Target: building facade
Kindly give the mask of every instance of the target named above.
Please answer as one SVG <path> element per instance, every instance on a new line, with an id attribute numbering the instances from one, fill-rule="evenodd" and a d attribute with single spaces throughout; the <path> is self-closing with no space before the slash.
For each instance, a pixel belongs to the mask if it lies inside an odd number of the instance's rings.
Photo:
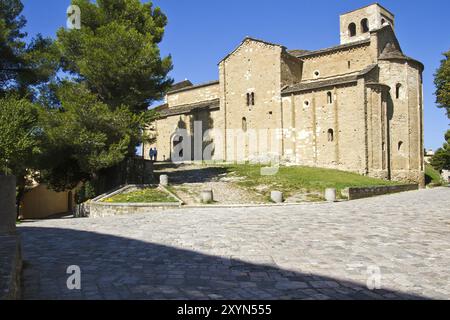
<path id="1" fill-rule="evenodd" d="M 167 93 L 165 104 L 157 108 L 160 116 L 152 128 L 157 138 L 155 144 L 144 146 L 147 157 L 150 146 L 158 148 L 158 160 L 187 161 L 191 160 L 248 161 L 278 158 L 282 162 L 300 165 L 339 169 L 379 178 L 424 183 L 423 111 L 422 74 L 424 67 L 421 63 L 405 55 L 396 36 L 394 15 L 377 3 L 340 16 L 340 45 L 320 50 L 290 50 L 283 46 L 248 37 L 219 63 L 219 80 L 195 86 L 187 80 L 177 84 Z"/>

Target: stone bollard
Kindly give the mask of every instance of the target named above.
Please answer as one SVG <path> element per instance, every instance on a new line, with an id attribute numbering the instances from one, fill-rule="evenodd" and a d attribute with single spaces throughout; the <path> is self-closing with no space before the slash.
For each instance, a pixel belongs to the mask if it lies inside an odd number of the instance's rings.
<path id="1" fill-rule="evenodd" d="M 213 191 L 211 190 L 205 190 L 201 192 L 201 202 L 204 203 L 212 203 L 214 200 L 213 195 Z"/>
<path id="2" fill-rule="evenodd" d="M 160 178 L 160 185 L 164 186 L 168 186 L 169 184 L 169 179 L 167 175 L 161 175 Z"/>
<path id="3" fill-rule="evenodd" d="M 325 190 L 325 197 L 326 201 L 331 202 L 336 202 L 336 189 L 332 188 L 329 188 Z"/>
<path id="4" fill-rule="evenodd" d="M 0 234 L 10 234 L 15 232 L 16 228 L 16 178 L 13 176 L 0 176 Z"/>
<path id="5" fill-rule="evenodd" d="M 272 191 L 271 194 L 271 200 L 276 203 L 283 203 L 283 193 L 278 191 Z"/>

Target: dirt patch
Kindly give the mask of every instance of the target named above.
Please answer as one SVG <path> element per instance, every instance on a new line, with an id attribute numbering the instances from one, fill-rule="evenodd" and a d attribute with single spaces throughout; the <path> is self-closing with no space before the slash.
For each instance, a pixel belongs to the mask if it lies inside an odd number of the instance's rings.
<path id="1" fill-rule="evenodd" d="M 243 178 L 227 172 L 227 169 L 219 167 L 209 167 L 198 165 L 184 165 L 162 164 L 155 164 L 155 173 L 158 177 L 161 174 L 166 174 L 169 176 L 170 188 L 186 205 L 196 205 L 201 203 L 200 198 L 200 193 L 205 190 L 213 190 L 215 204 L 262 204 L 267 202 L 263 195 L 254 191 L 245 189 L 237 185 L 237 182 L 242 181 Z"/>

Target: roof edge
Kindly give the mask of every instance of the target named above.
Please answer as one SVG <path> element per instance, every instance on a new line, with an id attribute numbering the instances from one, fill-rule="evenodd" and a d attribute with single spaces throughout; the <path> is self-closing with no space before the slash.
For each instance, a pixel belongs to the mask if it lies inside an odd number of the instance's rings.
<path id="1" fill-rule="evenodd" d="M 363 39 L 365 40 L 362 40 L 351 43 L 344 44 L 326 48 L 308 52 L 300 55 L 293 55 L 296 57 L 301 59 L 302 58 L 308 58 L 308 57 L 322 54 L 326 54 L 335 51 L 343 50 L 368 44 L 370 44 L 372 40 L 368 39 Z"/>
<path id="2" fill-rule="evenodd" d="M 217 63 L 219 64 L 225 60 L 233 54 L 243 45 L 245 41 L 250 40 L 257 42 L 263 43 L 268 45 L 280 47 L 286 50 L 287 49 L 285 46 L 278 44 L 273 43 L 263 40 L 248 36 L 246 36 L 235 49 L 228 54 Z"/>
<path id="3" fill-rule="evenodd" d="M 167 92 L 168 95 L 191 90 L 196 89 L 203 87 L 210 86 L 217 84 L 219 84 L 219 80 L 214 80 L 212 81 L 206 82 L 191 86 L 182 88 L 176 90 L 170 91 Z"/>
<path id="4" fill-rule="evenodd" d="M 388 9 L 380 4 L 381 3 L 376 2 L 356 9 L 354 9 L 350 11 L 340 14 L 340 16 L 346 15 L 350 13 L 352 13 L 359 10 L 367 8 L 374 5 L 377 5 L 386 11 L 394 17 L 395 17 L 395 14 L 394 14 Z"/>

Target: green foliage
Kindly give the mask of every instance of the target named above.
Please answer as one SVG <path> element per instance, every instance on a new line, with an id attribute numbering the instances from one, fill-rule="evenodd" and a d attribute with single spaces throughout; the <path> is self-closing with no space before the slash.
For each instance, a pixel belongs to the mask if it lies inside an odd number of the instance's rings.
<path id="1" fill-rule="evenodd" d="M 33 91 L 31 87 L 45 82 L 55 75 L 59 62 L 59 56 L 57 48 L 51 39 L 43 38 L 40 34 L 28 44 L 23 40 L 27 34 L 20 30 L 25 26 L 26 20 L 21 14 L 23 6 L 20 0 L 9 0 L 0 2 L 0 96 L 9 91 L 19 92 L 21 96 L 32 95 Z"/>
<path id="2" fill-rule="evenodd" d="M 40 157 L 41 179 L 46 182 L 55 190 L 73 189 L 80 181 L 85 181 L 96 178 L 96 174 L 99 170 L 111 167 L 123 161 L 126 156 L 133 154 L 135 144 L 142 139 L 141 130 L 146 118 L 145 114 L 136 115 L 123 106 L 112 110 L 102 102 L 83 85 L 66 82 L 62 84 L 57 93 L 58 98 L 61 103 L 61 108 L 52 108 L 44 110 L 40 114 L 43 132 L 41 143 L 42 149 Z"/>
<path id="3" fill-rule="evenodd" d="M 96 193 L 95 188 L 92 184 L 92 183 L 88 181 L 89 182 L 84 183 L 81 188 L 78 189 L 75 194 L 75 201 L 78 205 L 85 202 L 96 197 Z"/>
<path id="4" fill-rule="evenodd" d="M 429 185 L 434 186 L 438 186 L 442 185 L 442 178 L 437 170 L 434 169 L 431 165 L 427 164 L 426 166 L 425 175 L 426 184 Z"/>
<path id="5" fill-rule="evenodd" d="M 57 42 L 63 57 L 63 70 L 70 72 L 77 79 L 85 82 L 89 90 L 97 95 L 102 101 L 114 109 L 126 104 L 132 111 L 142 111 L 147 109 L 150 103 L 161 98 L 172 82 L 167 76 L 172 67 L 171 58 L 167 57 L 161 59 L 158 44 L 162 39 L 167 21 L 166 16 L 157 8 L 153 8 L 151 3 L 142 3 L 138 0 L 99 0 L 94 3 L 88 0 L 73 0 L 72 4 L 80 6 L 81 12 L 81 30 L 59 29 Z"/>
<path id="6" fill-rule="evenodd" d="M 450 55 L 450 50 L 444 54 L 445 58 L 441 61 L 441 65 L 436 74 L 435 75 L 435 84 L 437 89 L 435 94 L 437 98 L 438 107 L 446 109 L 448 118 L 450 118 L 450 59 L 449 61 Z"/>
<path id="7" fill-rule="evenodd" d="M 446 170 L 450 170 L 450 130 L 446 133 L 445 137 L 446 141 L 443 146 L 442 148 L 438 149 L 433 157 L 430 162 L 433 167 L 437 170 L 439 171 Z"/>
<path id="8" fill-rule="evenodd" d="M 33 158 L 33 154 L 37 151 L 37 143 L 38 121 L 37 109 L 32 103 L 25 99 L 21 99 L 14 95 L 9 95 L 4 98 L 0 98 L 0 170 L 9 174 L 13 174 L 20 177 L 31 164 Z"/>
<path id="9" fill-rule="evenodd" d="M 261 165 L 232 165 L 224 167 L 233 172 L 238 176 L 246 179 L 237 183 L 243 187 L 254 189 L 263 185 L 271 187 L 283 192 L 287 195 L 299 191 L 315 191 L 322 192 L 327 188 L 336 188 L 338 192 L 348 187 L 360 187 L 390 185 L 395 185 L 395 182 L 387 181 L 363 176 L 356 174 L 336 170 L 307 167 L 280 167 L 278 173 L 272 176 L 265 176 L 261 175 Z"/>
<path id="10" fill-rule="evenodd" d="M 135 191 L 127 193 L 119 194 L 107 199 L 103 200 L 103 202 L 118 203 L 161 203 L 178 202 L 171 195 L 163 191 L 156 188 L 146 188 L 144 189 Z"/>

